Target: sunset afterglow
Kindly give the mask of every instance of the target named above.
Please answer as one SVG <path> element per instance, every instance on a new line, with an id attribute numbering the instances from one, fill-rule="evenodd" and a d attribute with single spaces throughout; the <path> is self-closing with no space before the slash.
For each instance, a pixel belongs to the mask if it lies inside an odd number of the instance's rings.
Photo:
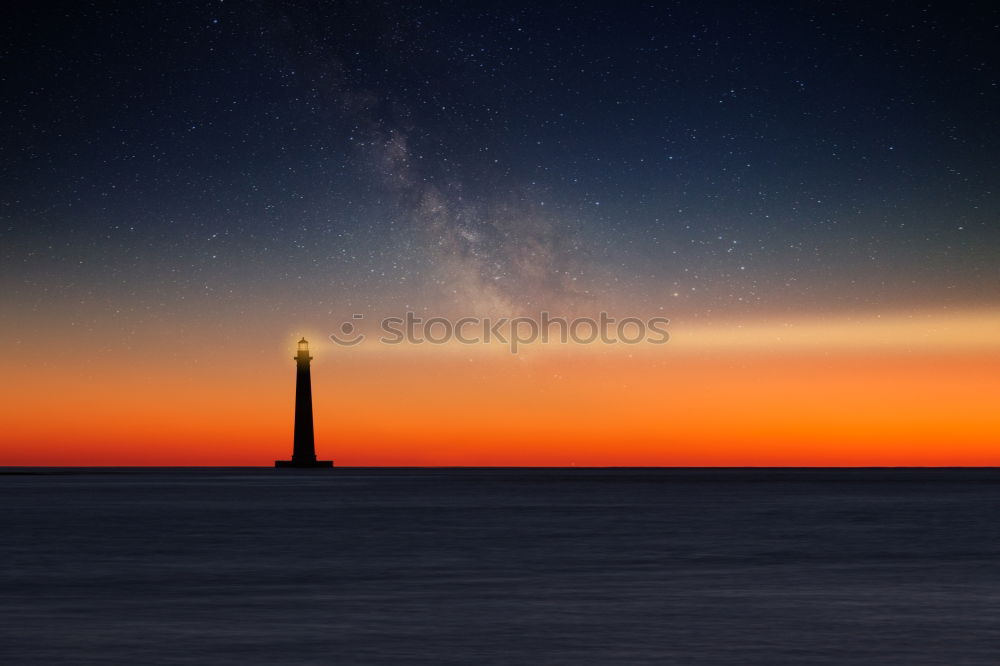
<path id="1" fill-rule="evenodd" d="M 983 334 L 1000 329 L 1000 311 L 983 310 L 958 313 L 828 318 L 672 327 L 667 345 L 533 344 L 514 356 L 504 345 L 384 345 L 374 342 L 346 349 L 315 336 L 312 346 L 317 450 L 350 465 L 1000 465 L 996 444 L 1000 414 L 994 407 L 1000 390 L 1000 338 Z M 172 335 L 144 336 L 145 345 L 105 345 L 83 337 L 76 346 L 61 345 L 43 333 L 3 351 L 9 372 L 2 409 L 12 450 L 10 465 L 264 465 L 290 442 L 295 334 L 283 338 L 287 345 L 261 349 L 238 339 L 181 345 Z"/>

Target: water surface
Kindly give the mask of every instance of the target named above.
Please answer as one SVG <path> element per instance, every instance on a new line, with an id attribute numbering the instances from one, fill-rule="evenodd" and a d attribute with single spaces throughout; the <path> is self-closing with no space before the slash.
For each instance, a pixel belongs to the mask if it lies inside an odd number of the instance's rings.
<path id="1" fill-rule="evenodd" d="M 6 468 L 0 477 L 0 664 L 390 664 L 945 664 L 1000 664 L 1000 470 L 342 469 L 310 471 L 259 469 L 152 469 L 52 470 Z"/>

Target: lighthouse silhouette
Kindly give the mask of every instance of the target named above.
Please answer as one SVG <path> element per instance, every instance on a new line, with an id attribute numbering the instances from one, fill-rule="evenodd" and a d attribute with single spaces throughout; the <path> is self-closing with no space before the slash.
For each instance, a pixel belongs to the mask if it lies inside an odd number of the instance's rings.
<path id="1" fill-rule="evenodd" d="M 296 379 L 296 394 L 293 451 L 291 460 L 275 460 L 275 467 L 312 468 L 329 468 L 333 466 L 333 461 L 316 459 L 314 444 L 310 364 L 312 358 L 309 354 L 308 342 L 303 337 L 297 344 L 297 354 L 294 358 L 297 366 Z"/>

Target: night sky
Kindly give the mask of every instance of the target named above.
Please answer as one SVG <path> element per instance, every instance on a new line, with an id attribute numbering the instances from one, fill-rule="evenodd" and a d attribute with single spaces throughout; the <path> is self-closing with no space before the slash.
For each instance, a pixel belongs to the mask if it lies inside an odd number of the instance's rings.
<path id="1" fill-rule="evenodd" d="M 672 328 L 802 317 L 876 318 L 991 310 L 1000 305 L 1000 10 L 986 3 L 540 3 L 229 2 L 15 3 L 3 21 L 0 222 L 1 337 L 11 364 L 40 347 L 77 366 L 76 378 L 95 377 L 120 351 L 156 353 L 164 363 L 193 363 L 226 345 L 287 360 L 289 339 L 302 333 L 321 338 L 357 312 L 372 320 L 409 311 L 439 315 L 611 314 L 670 317 Z M 151 368 L 142 381 L 160 381 Z"/>
<path id="2" fill-rule="evenodd" d="M 55 300 L 93 301 L 95 318 L 113 301 L 123 317 L 170 317 L 183 300 L 211 310 L 240 302 L 274 311 L 295 307 L 306 289 L 312 314 L 405 306 L 523 311 L 665 306 L 673 316 L 852 308 L 874 310 L 996 302 L 998 294 L 1000 141 L 997 54 L 999 12 L 984 5 L 889 3 L 593 5 L 582 4 L 222 3 L 66 4 L 59 8 L 22 5 L 5 27 L 2 198 L 4 289 L 18 306 L 38 309 Z"/>

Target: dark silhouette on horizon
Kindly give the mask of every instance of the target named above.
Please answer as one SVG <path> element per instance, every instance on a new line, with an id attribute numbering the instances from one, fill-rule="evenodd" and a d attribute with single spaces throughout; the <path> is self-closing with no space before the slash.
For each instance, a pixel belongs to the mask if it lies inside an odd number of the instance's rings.
<path id="1" fill-rule="evenodd" d="M 320 468 L 328 468 L 333 466 L 333 460 L 317 460 L 315 452 L 312 408 L 310 362 L 314 358 L 309 355 L 308 342 L 303 337 L 298 343 L 297 354 L 295 358 L 297 366 L 295 415 L 293 445 L 293 452 L 291 460 L 275 460 L 275 467 Z"/>

